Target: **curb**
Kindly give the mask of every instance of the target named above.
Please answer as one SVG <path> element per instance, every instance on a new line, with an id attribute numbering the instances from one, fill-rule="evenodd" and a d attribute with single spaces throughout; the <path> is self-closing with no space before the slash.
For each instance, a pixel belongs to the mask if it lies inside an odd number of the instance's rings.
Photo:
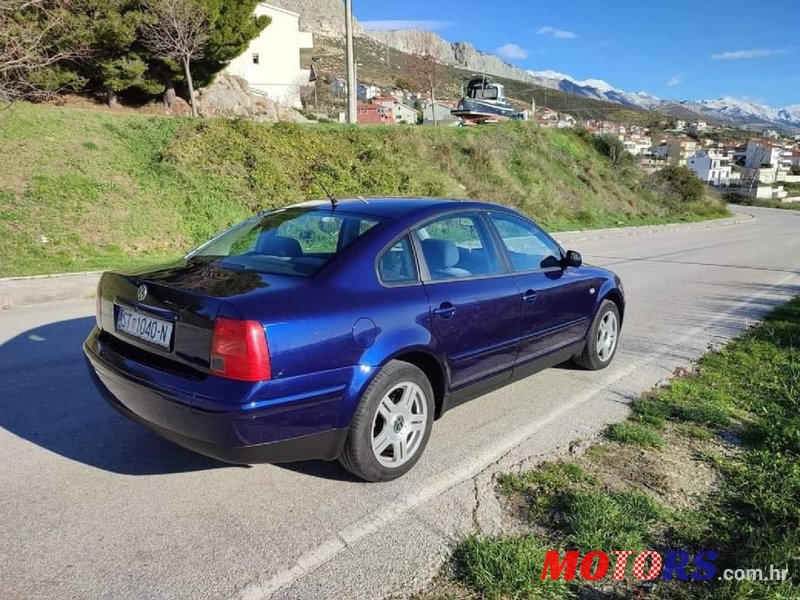
<path id="1" fill-rule="evenodd" d="M 0 309 L 6 310 L 16 308 L 39 305 L 62 301 L 94 298 L 98 279 L 104 271 L 86 271 L 77 273 L 66 273 L 0 278 Z M 561 243 L 576 243 L 604 239 L 610 236 L 637 236 L 658 233 L 707 229 L 756 221 L 755 215 L 737 209 L 735 216 L 721 219 L 689 223 L 612 228 L 597 230 L 558 232 L 552 235 Z"/>
<path id="2" fill-rule="evenodd" d="M 651 225 L 602 229 L 598 230 L 583 230 L 551 233 L 553 237 L 560 242 L 562 238 L 572 243 L 606 239 L 610 236 L 616 236 L 631 237 L 656 233 L 667 233 L 710 229 L 753 222 L 758 219 L 755 215 L 742 211 L 734 211 L 736 216 L 705 221 L 659 225 Z"/>

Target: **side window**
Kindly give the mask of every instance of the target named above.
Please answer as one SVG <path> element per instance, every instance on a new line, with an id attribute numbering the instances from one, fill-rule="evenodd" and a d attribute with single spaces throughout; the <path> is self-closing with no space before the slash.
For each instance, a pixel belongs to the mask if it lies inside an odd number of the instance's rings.
<path id="1" fill-rule="evenodd" d="M 510 259 L 513 270 L 517 272 L 559 267 L 561 262 L 561 252 L 557 245 L 544 234 L 541 230 L 524 220 L 510 215 L 491 213 L 490 217 L 502 240 Z"/>
<path id="2" fill-rule="evenodd" d="M 465 213 L 439 219 L 425 225 L 416 231 L 420 239 L 424 257 L 432 279 L 439 280 L 496 274 L 501 271 L 497 258 L 488 241 L 488 237 L 481 221 L 474 213 Z"/>
<path id="3" fill-rule="evenodd" d="M 379 260 L 378 265 L 380 279 L 385 283 L 413 282 L 418 280 L 418 275 L 410 243 L 409 237 L 405 236 L 390 248 L 386 250 Z"/>

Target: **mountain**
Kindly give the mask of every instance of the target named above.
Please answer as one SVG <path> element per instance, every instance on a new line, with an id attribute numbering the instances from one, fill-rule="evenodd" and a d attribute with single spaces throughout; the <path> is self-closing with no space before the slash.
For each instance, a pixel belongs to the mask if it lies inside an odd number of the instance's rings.
<path id="1" fill-rule="evenodd" d="M 658 98 L 644 92 L 630 93 L 616 88 L 600 79 L 578 80 L 568 75 L 550 70 L 545 71 L 526 71 L 532 78 L 534 84 L 582 96 L 611 101 L 616 103 L 650 110 L 661 106 L 663 101 Z"/>
<path id="2" fill-rule="evenodd" d="M 316 34 L 333 36 L 345 34 L 344 5 L 342 0 L 269 0 L 269 4 L 300 14 L 300 27 L 302 31 L 309 31 Z M 363 35 L 365 30 L 355 21 L 354 30 L 355 35 Z"/>
<path id="3" fill-rule="evenodd" d="M 534 82 L 539 85 L 573 94 L 614 102 L 620 104 L 677 115 L 676 107 L 683 108 L 682 118 L 703 118 L 707 120 L 746 126 L 772 126 L 789 129 L 800 128 L 800 105 L 795 105 L 777 108 L 750 101 L 732 98 L 692 101 L 664 100 L 644 92 L 626 92 L 598 79 L 578 80 L 568 75 L 550 70 L 545 71 L 528 71 Z"/>
<path id="4" fill-rule="evenodd" d="M 678 101 L 661 99 L 645 92 L 627 92 L 599 79 L 578 80 L 568 75 L 551 70 L 539 71 L 527 71 L 505 61 L 493 54 L 479 50 L 467 42 L 450 42 L 435 34 L 435 55 L 439 61 L 465 71 L 480 73 L 539 86 L 582 97 L 614 103 L 626 107 L 657 111 L 678 118 L 686 119 L 701 118 L 709 121 L 756 128 L 771 127 L 800 132 L 800 104 L 776 108 L 753 102 L 731 98 L 694 101 Z M 338 38 L 344 34 L 344 10 L 342 0 L 270 0 L 277 6 L 299 13 L 301 17 L 301 28 L 319 35 Z M 354 28 L 356 36 L 373 40 L 400 52 L 413 53 L 415 30 L 367 31 L 356 21 Z"/>
<path id="5" fill-rule="evenodd" d="M 475 72 L 521 81 L 528 83 L 533 83 L 532 77 L 524 70 L 505 61 L 493 54 L 478 50 L 467 42 L 449 42 L 437 34 L 425 32 L 433 36 L 435 50 L 434 54 L 439 62 Z M 365 35 L 379 42 L 404 53 L 414 53 L 414 38 L 418 31 L 405 29 L 398 30 L 380 31 L 368 30 Z"/>

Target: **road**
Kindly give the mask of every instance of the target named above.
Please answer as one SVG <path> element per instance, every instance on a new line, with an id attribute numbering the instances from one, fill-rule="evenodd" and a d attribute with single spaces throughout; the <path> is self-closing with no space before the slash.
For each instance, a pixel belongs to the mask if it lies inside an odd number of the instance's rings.
<path id="1" fill-rule="evenodd" d="M 187 452 L 122 419 L 94 392 L 85 370 L 79 345 L 93 323 L 93 301 L 85 300 L 0 311 L 0 599 L 106 598 L 111 599 L 364 599 L 406 594 L 419 588 L 439 567 L 458 538 L 471 531 L 496 532 L 501 515 L 492 487 L 497 471 L 520 468 L 566 451 L 570 440 L 592 438 L 610 422 L 624 418 L 630 398 L 669 377 L 676 367 L 688 365 L 709 347 L 735 335 L 764 312 L 800 292 L 800 212 L 752 208 L 753 220 L 721 226 L 601 234 L 575 244 L 588 261 L 615 269 L 623 278 L 629 302 L 620 350 L 612 368 L 592 374 L 566 367 L 554 368 L 455 409 L 437 422 L 427 451 L 415 469 L 400 481 L 370 485 L 355 481 L 334 463 L 308 463 L 280 466 L 231 467 Z"/>

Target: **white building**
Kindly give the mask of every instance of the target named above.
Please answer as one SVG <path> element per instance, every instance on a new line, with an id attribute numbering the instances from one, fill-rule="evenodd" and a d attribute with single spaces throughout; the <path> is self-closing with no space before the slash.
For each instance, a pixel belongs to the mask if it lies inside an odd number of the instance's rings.
<path id="1" fill-rule="evenodd" d="M 460 119 L 452 115 L 452 107 L 439 103 L 432 103 L 428 102 L 423 108 L 423 125 L 433 125 L 434 121 L 434 114 L 435 114 L 437 126 L 452 126 L 460 124 Z"/>
<path id="2" fill-rule="evenodd" d="M 729 158 L 721 154 L 712 154 L 705 150 L 697 150 L 694 154 L 688 157 L 686 163 L 687 168 L 706 184 L 722 187 L 726 187 L 730 185 L 731 175 L 732 169 Z"/>
<path id="3" fill-rule="evenodd" d="M 416 110 L 407 106 L 393 97 L 389 96 L 374 99 L 375 103 L 380 104 L 391 110 L 394 118 L 394 123 L 399 124 L 407 124 L 416 125 L 418 120 L 418 114 Z"/>
<path id="4" fill-rule="evenodd" d="M 375 85 L 359 83 L 357 86 L 357 99 L 364 101 L 368 101 L 373 99 L 380 95 L 381 91 L 379 87 Z M 346 92 L 346 83 L 345 81 L 345 94 Z"/>
<path id="5" fill-rule="evenodd" d="M 302 106 L 300 93 L 303 86 L 309 85 L 311 54 L 313 50 L 313 37 L 311 33 L 300 31 L 299 24 L 300 14 L 260 2 L 256 7 L 254 16 L 270 16 L 271 22 L 250 44 L 247 50 L 229 64 L 226 70 L 230 74 L 241 77 L 247 81 L 253 91 L 264 94 L 272 100 L 281 104 L 298 108 Z"/>
<path id="6" fill-rule="evenodd" d="M 768 166 L 774 167 L 777 166 L 781 158 L 782 150 L 779 146 L 751 140 L 748 142 L 745 157 L 745 166 L 752 169 Z"/>

